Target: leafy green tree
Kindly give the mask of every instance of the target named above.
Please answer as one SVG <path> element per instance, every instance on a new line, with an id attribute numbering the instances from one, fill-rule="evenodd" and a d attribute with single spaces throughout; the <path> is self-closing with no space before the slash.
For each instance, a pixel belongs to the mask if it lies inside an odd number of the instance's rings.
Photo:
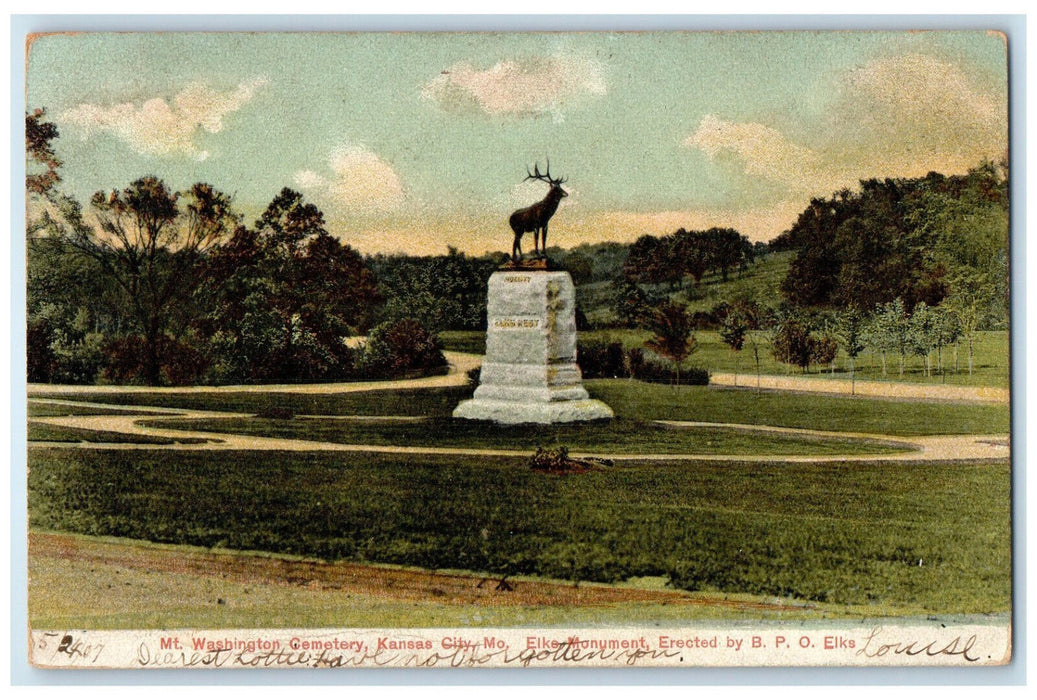
<path id="1" fill-rule="evenodd" d="M 644 344 L 647 348 L 668 359 L 673 363 L 676 374 L 676 384 L 680 385 L 680 366 L 697 348 L 697 341 L 692 335 L 692 320 L 684 306 L 671 301 L 665 301 L 657 308 L 650 321 L 649 328 L 655 335 Z"/>
<path id="2" fill-rule="evenodd" d="M 670 250 L 669 242 L 650 235 L 644 235 L 639 238 L 630 246 L 627 258 L 623 267 L 623 274 L 626 279 L 644 284 L 660 284 L 668 280 L 670 276 L 671 261 L 669 256 Z"/>
<path id="3" fill-rule="evenodd" d="M 870 320 L 856 307 L 851 307 L 838 314 L 836 325 L 836 334 L 848 358 L 851 382 L 851 394 L 855 394 L 855 359 L 867 348 L 867 327 Z"/>
<path id="4" fill-rule="evenodd" d="M 637 283 L 629 279 L 625 278 L 619 282 L 616 305 L 616 314 L 621 324 L 628 328 L 642 328 L 646 326 L 653 312 L 653 307 L 648 296 Z"/>
<path id="5" fill-rule="evenodd" d="M 499 266 L 502 260 L 499 255 L 472 257 L 451 247 L 446 255 L 417 257 L 404 255 L 378 255 L 367 258 L 366 263 L 376 278 L 379 292 L 385 302 L 378 316 L 379 321 L 413 318 L 432 331 L 484 329 L 488 278 Z"/>
<path id="6" fill-rule="evenodd" d="M 329 381 L 348 378 L 354 370 L 354 355 L 343 339 L 367 329 L 373 309 L 379 299 L 374 278 L 357 252 L 327 234 L 322 211 L 303 200 L 302 195 L 286 188 L 273 200 L 252 228 L 238 227 L 231 240 L 211 257 L 207 286 L 200 293 L 209 314 L 197 324 L 200 334 L 207 339 L 214 361 L 211 380 L 219 383 Z"/>
<path id="7" fill-rule="evenodd" d="M 143 380 L 151 386 L 161 382 L 161 347 L 173 318 L 201 281 L 199 274 L 205 254 L 233 229 L 238 218 L 231 208 L 230 198 L 205 184 L 196 184 L 184 194 L 184 208 L 179 207 L 180 194 L 171 192 L 159 178 L 145 176 L 122 191 L 97 192 L 90 202 L 100 230 L 78 226 L 71 227 L 71 243 L 98 262 L 103 273 L 121 289 L 136 328 L 143 338 Z"/>
<path id="8" fill-rule="evenodd" d="M 955 345 L 961 336 L 962 330 L 957 314 L 945 306 L 940 306 L 932 310 L 935 315 L 935 330 L 937 354 L 937 364 L 939 372 L 943 375 L 942 349 L 951 345 Z M 955 371 L 957 371 L 957 354 L 955 350 Z"/>
<path id="9" fill-rule="evenodd" d="M 948 308 L 954 312 L 960 325 L 960 332 L 968 347 L 968 361 L 969 375 L 973 374 L 974 366 L 974 340 L 981 321 L 983 311 L 996 288 L 989 275 L 978 272 L 960 272 L 951 281 L 951 293 L 947 301 Z"/>
<path id="10" fill-rule="evenodd" d="M 757 384 L 757 391 L 760 391 L 761 379 L 760 354 L 761 336 L 766 332 L 769 315 L 766 309 L 753 300 L 745 299 L 739 299 L 726 307 L 721 322 L 719 332 L 722 340 L 735 352 L 741 351 L 747 340 L 752 348 L 755 361 Z"/>
<path id="11" fill-rule="evenodd" d="M 920 178 L 874 179 L 861 181 L 859 192 L 842 191 L 827 199 L 814 199 L 792 227 L 772 242 L 772 248 L 798 251 L 780 288 L 788 301 L 797 305 L 872 308 L 900 297 L 909 313 L 921 301 L 933 308 L 953 291 L 953 278 L 979 273 L 996 283 L 984 307 L 980 324 L 998 325 L 1007 319 L 1007 256 L 1008 222 L 1007 170 L 986 163 L 962 176 L 945 176 L 934 172 Z"/>
<path id="12" fill-rule="evenodd" d="M 899 374 L 903 376 L 906 357 L 908 351 L 909 333 L 909 318 L 902 300 L 898 298 L 893 301 L 877 307 L 867 331 L 868 345 L 881 355 L 882 361 L 883 375 L 887 375 L 887 353 L 897 353 L 899 357 Z"/>
<path id="13" fill-rule="evenodd" d="M 772 344 L 772 352 L 778 361 L 799 367 L 805 374 L 815 355 L 815 341 L 805 323 L 797 318 L 788 318 L 777 327 Z"/>
<path id="14" fill-rule="evenodd" d="M 915 306 L 909 320 L 908 337 L 908 349 L 910 353 L 923 359 L 925 368 L 925 373 L 927 377 L 931 376 L 931 356 L 939 342 L 937 313 L 923 301 Z"/>
<path id="15" fill-rule="evenodd" d="M 45 109 L 36 109 L 25 117 L 25 129 L 27 164 L 26 187 L 28 192 L 38 195 L 44 195 L 51 191 L 60 180 L 58 169 L 62 163 L 54 151 L 53 142 L 59 135 L 57 127 L 54 123 L 45 121 L 46 114 Z"/>
<path id="16" fill-rule="evenodd" d="M 402 319 L 380 325 L 372 330 L 362 351 L 359 368 L 366 377 L 387 378 L 403 376 L 410 372 L 426 372 L 447 367 L 447 363 L 442 353 L 438 338 L 413 319 Z"/>

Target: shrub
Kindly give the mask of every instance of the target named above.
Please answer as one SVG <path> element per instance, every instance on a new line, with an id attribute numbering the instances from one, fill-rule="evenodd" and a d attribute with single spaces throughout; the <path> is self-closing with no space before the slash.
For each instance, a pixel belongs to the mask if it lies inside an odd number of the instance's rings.
<path id="1" fill-rule="evenodd" d="M 412 373 L 427 374 L 437 370 L 445 372 L 447 365 L 438 338 L 418 322 L 412 319 L 403 319 L 397 321 L 384 323 L 372 330 L 363 349 L 358 368 L 363 376 L 374 378 L 387 378 L 400 377 Z"/>
<path id="2" fill-rule="evenodd" d="M 141 383 L 145 381 L 145 367 L 146 345 L 144 338 L 138 335 L 128 335 L 109 340 L 103 347 L 103 353 L 106 358 L 104 369 L 104 378 L 113 383 L 120 384 Z M 158 348 L 162 383 L 170 385 L 186 385 L 196 383 L 208 368 L 209 362 L 205 355 L 188 345 L 168 336 L 160 340 Z"/>
<path id="3" fill-rule="evenodd" d="M 665 364 L 646 355 L 638 349 L 630 351 L 629 358 L 629 366 L 632 377 L 641 381 L 655 383 L 676 383 L 678 377 L 676 372 L 670 364 Z M 682 384 L 703 386 L 709 384 L 709 374 L 706 369 L 695 367 L 681 368 L 679 377 Z"/>
<path id="4" fill-rule="evenodd" d="M 624 352 L 622 344 L 618 342 L 609 343 L 598 342 L 578 343 L 577 360 L 584 378 L 590 379 L 603 378 L 619 378 L 628 376 Z"/>
<path id="5" fill-rule="evenodd" d="M 93 384 L 105 363 L 105 353 L 101 334 L 87 333 L 80 339 L 72 339 L 67 334 L 59 332 L 56 339 L 50 345 L 53 359 L 49 381 L 61 384 Z"/>
<path id="6" fill-rule="evenodd" d="M 530 463 L 530 468 L 536 471 L 547 472 L 557 474 L 583 473 L 590 470 L 595 470 L 605 466 L 610 466 L 614 463 L 610 460 L 595 458 L 578 459 L 569 457 L 567 446 L 560 446 L 553 449 L 546 449 L 542 447 L 538 447 Z"/>
<path id="7" fill-rule="evenodd" d="M 27 327 L 27 381 L 32 382 L 50 382 L 55 360 L 54 352 L 51 346 L 53 333 L 50 324 L 45 320 L 30 320 Z"/>

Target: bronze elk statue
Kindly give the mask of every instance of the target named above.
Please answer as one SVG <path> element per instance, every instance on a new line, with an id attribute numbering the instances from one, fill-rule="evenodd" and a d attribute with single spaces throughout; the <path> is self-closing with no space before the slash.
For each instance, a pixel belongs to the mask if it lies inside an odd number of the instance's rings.
<path id="1" fill-rule="evenodd" d="M 548 158 L 547 170 L 543 175 L 539 171 L 538 164 L 535 164 L 533 174 L 528 171 L 525 180 L 539 180 L 550 184 L 550 189 L 544 199 L 528 207 L 517 210 L 510 216 L 509 223 L 515 234 L 511 258 L 516 262 L 520 260 L 522 255 L 520 242 L 524 233 L 534 232 L 534 254 L 538 257 L 546 257 L 546 240 L 549 221 L 557 209 L 561 199 L 569 195 L 560 185 L 565 182 L 565 178 L 550 178 L 550 164 Z"/>

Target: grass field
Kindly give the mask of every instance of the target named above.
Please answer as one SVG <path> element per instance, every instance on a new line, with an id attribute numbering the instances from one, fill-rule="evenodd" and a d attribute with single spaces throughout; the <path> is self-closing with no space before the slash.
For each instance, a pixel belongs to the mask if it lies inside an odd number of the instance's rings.
<path id="1" fill-rule="evenodd" d="M 27 414 L 29 418 L 40 417 L 85 416 L 126 415 L 166 415 L 160 412 L 127 409 L 108 408 L 70 404 L 52 404 L 36 401 L 30 399 L 27 404 Z"/>
<path id="2" fill-rule="evenodd" d="M 246 413 L 264 413 L 273 409 L 283 409 L 295 415 L 389 415 L 404 416 L 449 415 L 459 401 L 472 397 L 473 387 L 449 387 L 430 389 L 383 390 L 359 392 L 312 394 L 253 392 L 136 392 L 116 393 L 86 390 L 77 396 L 80 400 L 106 404 L 147 406 Z M 67 396 L 42 392 L 40 398 L 70 398 Z"/>
<path id="3" fill-rule="evenodd" d="M 442 418 L 413 421 L 334 420 L 310 418 L 284 420 L 260 418 L 151 419 L 142 423 L 154 427 L 367 445 L 409 445 L 498 449 L 529 449 L 564 445 L 575 452 L 640 453 L 824 455 L 879 454 L 903 451 L 905 446 L 874 440 L 826 438 L 788 435 L 731 429 L 705 428 L 680 428 L 633 420 L 542 426 L 532 429 L 528 426 L 504 426 L 488 423 Z"/>
<path id="4" fill-rule="evenodd" d="M 223 571 L 183 573 L 185 562 L 211 559 L 215 555 L 264 572 L 264 563 L 321 566 L 319 560 L 176 545 L 163 545 L 119 538 L 60 535 L 63 555 L 37 550 L 30 539 L 29 582 L 29 623 L 35 629 L 289 628 L 480 627 L 546 626 L 682 625 L 694 620 L 764 620 L 859 619 L 919 612 L 885 605 L 849 606 L 783 599 L 778 607 L 774 597 L 710 592 L 661 601 L 639 600 L 589 605 L 565 602 L 563 596 L 586 595 L 589 586 L 535 577 L 512 576 L 513 593 L 483 601 L 456 602 L 434 578 L 419 570 L 382 565 L 376 571 L 418 574 L 428 592 L 418 605 L 406 591 L 394 597 L 370 592 L 359 586 L 314 586 L 312 581 L 280 581 L 275 577 L 236 577 Z M 545 584 L 552 587 L 544 598 L 563 598 L 547 604 L 516 603 L 511 596 Z M 622 591 L 660 591 L 658 579 L 642 579 L 617 588 Z M 471 592 L 473 579 L 462 584 Z M 67 556 L 70 549 L 80 556 Z"/>
<path id="5" fill-rule="evenodd" d="M 27 439 L 31 441 L 71 442 L 115 443 L 169 445 L 174 444 L 197 444 L 209 441 L 202 438 L 187 437 L 174 439 L 156 436 L 130 434 L 117 432 L 51 425 L 29 420 L 28 425 Z"/>
<path id="6" fill-rule="evenodd" d="M 531 471 L 523 459 L 254 452 L 222 453 L 219 460 L 196 452 L 30 449 L 29 506 L 31 528 L 201 546 L 288 553 L 334 560 L 369 561 L 514 574 L 533 573 L 560 579 L 618 581 L 637 576 L 665 576 L 682 589 L 785 596 L 828 603 L 891 606 L 901 610 L 971 613 L 1005 612 L 1010 607 L 1010 471 L 1008 461 L 991 464 L 825 464 L 663 463 L 616 467 L 565 478 Z"/>
<path id="7" fill-rule="evenodd" d="M 1010 426 L 1010 411 L 1008 405 L 907 401 L 778 392 L 756 392 L 750 389 L 691 386 L 677 387 L 624 380 L 590 380 L 586 385 L 591 396 L 609 403 L 618 416 L 635 416 L 642 420 L 687 420 L 767 425 L 822 430 L 869 433 L 901 436 L 1008 433 Z"/>
<path id="8" fill-rule="evenodd" d="M 923 359 L 916 357 L 907 357 L 904 376 L 899 375 L 899 356 L 887 356 L 887 374 L 882 375 L 881 357 L 868 353 L 861 354 L 855 362 L 855 378 L 861 380 L 888 381 L 975 386 L 1006 387 L 1010 384 L 1008 334 L 1003 331 L 978 332 L 975 344 L 974 374 L 967 372 L 967 350 L 963 347 L 958 350 L 958 372 L 953 370 L 954 349 L 944 350 L 944 373 L 925 376 Z M 752 375 L 756 373 L 755 360 L 750 346 L 736 353 L 723 343 L 717 331 L 694 331 L 698 348 L 683 365 L 703 368 L 709 371 Z M 627 349 L 641 347 L 652 336 L 648 331 L 624 329 L 580 331 L 580 342 L 608 343 L 621 342 Z M 485 351 L 485 333 L 474 331 L 450 331 L 439 334 L 445 349 L 481 354 Z M 774 360 L 768 340 L 764 339 L 760 346 L 761 373 L 771 375 L 804 376 L 800 369 Z M 848 357 L 840 350 L 836 363 L 836 373 L 832 373 L 830 367 L 812 367 L 805 376 L 843 379 L 849 379 Z"/>
<path id="9" fill-rule="evenodd" d="M 585 383 L 592 396 L 608 403 L 620 417 L 635 420 L 681 420 L 736 423 L 907 436 L 943 434 L 983 434 L 1008 432 L 1010 411 L 1007 405 L 909 401 L 778 392 L 756 392 L 749 389 L 691 386 L 676 387 L 625 380 L 590 380 Z M 261 414 L 275 407 L 296 415 L 375 416 L 385 415 L 447 417 L 461 400 L 472 397 L 472 386 L 401 391 L 392 390 L 330 394 L 192 393 L 124 393 L 86 392 L 79 397 L 91 402 Z"/>

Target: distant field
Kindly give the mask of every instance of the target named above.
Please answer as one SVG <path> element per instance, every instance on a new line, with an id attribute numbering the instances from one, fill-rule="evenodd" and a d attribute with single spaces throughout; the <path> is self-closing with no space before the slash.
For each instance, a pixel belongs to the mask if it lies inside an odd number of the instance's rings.
<path id="1" fill-rule="evenodd" d="M 873 440 L 826 438 L 715 428 L 679 428 L 633 420 L 545 426 L 504 426 L 445 418 L 433 418 L 417 422 L 308 419 L 278 420 L 259 418 L 151 419 L 142 423 L 154 427 L 367 445 L 390 445 L 500 449 L 529 449 L 563 445 L 574 451 L 613 454 L 644 454 L 648 453 L 820 455 L 879 454 L 904 451 L 906 446 Z"/>
<path id="2" fill-rule="evenodd" d="M 908 357 L 903 376 L 899 375 L 899 356 L 887 357 L 887 375 L 882 375 L 881 357 L 867 353 L 859 356 L 855 363 L 855 377 L 861 380 L 895 381 L 972 386 L 1009 387 L 1009 339 L 1006 331 L 987 331 L 978 333 L 975 345 L 974 373 L 970 375 L 967 369 L 967 348 L 958 349 L 958 370 L 954 371 L 954 348 L 946 348 L 943 353 L 944 373 L 925 376 L 923 359 Z M 742 351 L 736 353 L 723 343 L 716 331 L 696 331 L 697 349 L 683 365 L 703 368 L 710 371 L 751 375 L 756 371 L 752 350 L 748 343 Z M 622 343 L 626 348 L 642 347 L 652 335 L 647 331 L 624 329 L 581 331 L 579 337 L 582 342 Z M 441 332 L 440 337 L 446 349 L 481 354 L 485 352 L 485 333 L 474 331 Z M 774 360 L 768 340 L 762 340 L 760 346 L 761 373 L 794 376 L 802 376 L 800 369 Z M 836 373 L 832 375 L 830 367 L 810 367 L 809 376 L 845 379 L 849 377 L 848 359 L 841 350 L 836 360 Z"/>
<path id="3" fill-rule="evenodd" d="M 29 420 L 27 440 L 32 441 L 66 442 L 120 443 L 169 445 L 174 444 L 197 444 L 209 441 L 202 438 L 187 437 L 174 439 L 156 436 L 140 435 L 98 430 L 51 425 Z"/>
<path id="4" fill-rule="evenodd" d="M 617 581 L 640 576 L 663 576 L 682 589 L 773 595 L 828 603 L 876 605 L 943 613 L 990 613 L 1010 610 L 1010 463 L 827 464 L 661 463 L 616 467 L 565 477 L 532 472 L 524 459 L 302 453 L 228 452 L 215 461 L 210 454 L 111 450 L 29 449 L 29 526 L 35 530 L 61 531 L 211 547 L 274 552 L 336 560 L 367 561 L 518 575 L 528 573 L 569 580 Z"/>

